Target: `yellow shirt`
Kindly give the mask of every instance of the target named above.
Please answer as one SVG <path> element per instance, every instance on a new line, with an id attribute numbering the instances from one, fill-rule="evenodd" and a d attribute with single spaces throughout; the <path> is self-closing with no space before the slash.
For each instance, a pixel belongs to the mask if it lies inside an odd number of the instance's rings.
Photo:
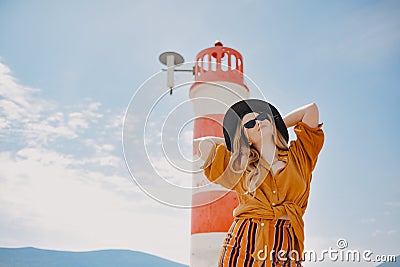
<path id="1" fill-rule="evenodd" d="M 295 236 L 295 247 L 301 258 L 304 247 L 304 223 L 302 218 L 307 206 L 310 189 L 310 184 L 312 177 L 312 172 L 315 167 L 318 155 L 323 145 L 324 139 L 324 134 L 321 128 L 323 124 L 319 124 L 317 128 L 312 128 L 303 122 L 299 122 L 293 129 L 298 138 L 291 142 L 288 151 L 278 151 L 278 159 L 285 162 L 285 167 L 277 171 L 275 175 L 271 172 L 268 172 L 270 166 L 267 161 L 260 157 L 259 164 L 261 164 L 261 175 L 268 175 L 256 191 L 254 197 L 246 193 L 245 184 L 245 178 L 248 172 L 236 173 L 232 172 L 228 166 L 230 159 L 231 153 L 224 144 L 219 144 L 214 146 L 204 164 L 204 172 L 206 176 L 210 181 L 236 191 L 239 201 L 239 205 L 233 210 L 233 216 L 237 218 L 252 218 L 259 219 L 260 225 L 264 226 L 263 220 L 279 219 L 282 215 L 287 214 L 291 222 Z M 265 248 L 268 243 L 268 228 L 258 227 L 256 243 L 256 248 L 253 256 L 257 261 L 257 253 Z"/>

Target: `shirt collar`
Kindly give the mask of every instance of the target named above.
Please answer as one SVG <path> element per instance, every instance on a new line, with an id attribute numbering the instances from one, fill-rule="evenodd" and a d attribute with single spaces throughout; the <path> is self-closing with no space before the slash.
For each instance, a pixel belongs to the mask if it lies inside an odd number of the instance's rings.
<path id="1" fill-rule="evenodd" d="M 289 151 L 287 150 L 279 150 L 278 153 L 278 160 L 282 161 L 286 163 L 288 162 L 288 157 Z M 268 170 L 269 170 L 270 166 L 270 165 L 265 159 L 260 156 L 259 160 L 259 164 L 262 164 L 260 165 Z"/>

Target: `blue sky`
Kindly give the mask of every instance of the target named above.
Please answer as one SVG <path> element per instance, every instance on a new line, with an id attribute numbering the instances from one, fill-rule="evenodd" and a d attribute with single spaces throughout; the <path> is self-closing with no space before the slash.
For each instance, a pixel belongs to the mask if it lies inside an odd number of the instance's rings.
<path id="1" fill-rule="evenodd" d="M 245 73 L 260 89 L 267 99 L 278 107 L 283 114 L 310 102 L 318 103 L 326 137 L 326 141 L 314 175 L 309 206 L 305 216 L 306 228 L 306 247 L 320 250 L 335 246 L 337 238 L 346 238 L 351 249 L 370 249 L 376 254 L 399 254 L 399 212 L 398 149 L 400 82 L 400 3 L 395 1 L 247 1 L 237 3 L 206 1 L 199 2 L 175 1 L 0 1 L 0 247 L 34 246 L 44 248 L 72 250 L 87 250 L 103 248 L 124 248 L 143 251 L 185 263 L 189 263 L 190 229 L 190 210 L 167 207 L 150 198 L 133 182 L 125 165 L 121 141 L 123 117 L 131 98 L 141 88 L 155 95 L 163 91 L 165 86 L 157 56 L 167 50 L 179 51 L 189 63 L 200 50 L 212 46 L 217 39 L 243 53 Z M 185 176 L 171 171 L 157 149 L 159 117 L 149 124 L 154 133 L 148 140 L 150 153 L 159 164 L 161 173 L 185 183 Z M 160 109 L 168 113 L 170 106 L 188 99 L 184 88 L 162 103 Z M 181 143 L 186 154 L 191 150 L 191 130 L 186 127 Z M 177 83 L 190 81 L 190 74 L 177 74 Z M 155 74 L 151 87 L 144 82 Z M 139 165 L 143 158 L 139 157 L 135 160 Z M 341 266 L 338 262 L 328 266 Z"/>

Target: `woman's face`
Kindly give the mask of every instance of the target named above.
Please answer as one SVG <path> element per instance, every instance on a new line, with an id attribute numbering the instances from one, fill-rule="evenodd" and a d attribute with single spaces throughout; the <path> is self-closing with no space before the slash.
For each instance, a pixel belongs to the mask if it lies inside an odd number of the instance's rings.
<path id="1" fill-rule="evenodd" d="M 261 144 L 263 139 L 266 140 L 266 138 L 270 138 L 272 135 L 273 131 L 271 122 L 270 122 L 268 117 L 264 120 L 260 121 L 255 118 L 260 114 L 256 112 L 252 112 L 245 115 L 242 119 L 242 125 L 244 128 L 244 131 L 248 139 L 252 144 L 259 145 Z M 247 128 L 243 125 L 252 120 L 256 119 L 254 127 L 250 128 Z"/>

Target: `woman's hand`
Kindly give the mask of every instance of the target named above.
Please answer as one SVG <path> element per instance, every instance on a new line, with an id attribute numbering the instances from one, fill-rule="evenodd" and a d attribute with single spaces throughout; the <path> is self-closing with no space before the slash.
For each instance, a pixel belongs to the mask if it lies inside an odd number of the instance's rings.
<path id="1" fill-rule="evenodd" d="M 195 154 L 205 161 L 207 158 L 210 152 L 212 147 L 217 144 L 224 143 L 224 138 L 217 137 L 213 136 L 204 136 L 206 137 L 197 138 L 193 140 L 193 145 Z"/>
<path id="2" fill-rule="evenodd" d="M 317 106 L 314 102 L 310 104 L 306 105 L 292 111 L 287 114 L 283 119 L 285 123 L 287 128 L 289 128 L 296 125 L 297 123 L 301 121 L 309 126 L 313 128 L 317 127 L 319 123 L 319 111 Z"/>

